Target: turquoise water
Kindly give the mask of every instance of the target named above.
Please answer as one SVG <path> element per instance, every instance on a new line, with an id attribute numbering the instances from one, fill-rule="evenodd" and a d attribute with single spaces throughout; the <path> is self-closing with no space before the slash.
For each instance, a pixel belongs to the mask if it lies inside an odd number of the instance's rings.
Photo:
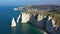
<path id="1" fill-rule="evenodd" d="M 23 31 L 25 34 L 44 34 L 41 31 L 34 27 L 28 24 L 22 24 L 23 29 L 25 29 Z M 24 31 L 25 30 L 25 31 Z M 26 33 L 25 32 L 26 32 Z"/>
<path id="2" fill-rule="evenodd" d="M 16 26 L 15 30 L 12 30 L 11 26 L 12 18 L 13 16 L 15 19 L 15 21 L 20 13 L 20 11 L 14 11 L 13 8 L 15 7 L 19 7 L 17 6 L 0 6 L 0 34 L 43 34 L 40 32 L 41 31 L 37 29 L 32 26 L 31 26 L 28 24 L 22 24 L 18 25 L 17 23 L 17 28 Z"/>
<path id="3" fill-rule="evenodd" d="M 20 24 L 22 25 L 18 24 L 17 25 L 15 29 L 14 31 L 13 29 L 13 33 L 16 34 L 14 33 L 19 34 L 43 34 L 40 30 L 31 25 L 26 23 L 27 24 Z"/>

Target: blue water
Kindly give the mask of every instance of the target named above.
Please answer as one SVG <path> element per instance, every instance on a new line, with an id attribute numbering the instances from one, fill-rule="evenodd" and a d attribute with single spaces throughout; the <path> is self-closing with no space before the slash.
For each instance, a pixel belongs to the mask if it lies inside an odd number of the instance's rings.
<path id="1" fill-rule="evenodd" d="M 19 11 L 15 11 L 12 9 L 17 6 L 0 6 L 0 34 L 5 34 L 5 33 L 8 34 L 9 33 L 11 34 L 12 31 L 11 31 L 11 21 L 13 16 L 16 20 L 18 16 L 21 13 Z M 17 7 L 18 7 L 18 6 Z"/>
<path id="2" fill-rule="evenodd" d="M 0 34 L 13 34 L 13 32 L 11 26 L 11 21 L 13 16 L 15 19 L 16 20 L 18 16 L 21 12 L 19 11 L 15 11 L 12 9 L 19 6 L 0 6 Z M 35 29 L 31 26 L 27 24 L 23 24 L 21 27 L 21 25 L 17 25 L 15 32 L 15 34 L 41 34 L 43 33 Z M 22 30 L 23 28 L 23 32 Z M 25 28 L 26 28 L 26 29 L 25 30 Z"/>

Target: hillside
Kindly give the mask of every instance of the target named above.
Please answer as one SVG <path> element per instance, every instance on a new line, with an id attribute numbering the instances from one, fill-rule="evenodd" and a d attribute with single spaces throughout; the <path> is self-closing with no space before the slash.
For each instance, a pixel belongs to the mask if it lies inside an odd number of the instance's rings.
<path id="1" fill-rule="evenodd" d="M 52 5 L 33 5 L 29 7 L 28 8 L 32 9 L 30 8 L 37 9 L 43 11 L 51 12 L 55 12 L 60 13 L 60 6 Z"/>

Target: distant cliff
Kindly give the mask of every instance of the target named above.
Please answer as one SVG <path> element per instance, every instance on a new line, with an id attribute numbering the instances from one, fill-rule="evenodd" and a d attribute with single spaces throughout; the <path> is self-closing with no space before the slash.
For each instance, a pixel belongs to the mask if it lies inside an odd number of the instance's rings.
<path id="1" fill-rule="evenodd" d="M 24 12 L 27 11 L 36 12 L 34 11 L 41 12 L 55 12 L 60 13 L 60 6 L 54 5 L 31 5 L 33 6 L 29 6 L 19 7 L 19 11 L 20 9 L 24 11 Z"/>

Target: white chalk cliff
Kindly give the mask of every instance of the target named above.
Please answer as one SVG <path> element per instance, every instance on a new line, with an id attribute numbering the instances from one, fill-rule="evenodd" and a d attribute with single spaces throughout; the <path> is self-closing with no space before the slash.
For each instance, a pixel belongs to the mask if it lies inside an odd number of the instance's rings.
<path id="1" fill-rule="evenodd" d="M 11 27 L 16 27 L 16 23 L 14 17 L 12 19 Z"/>

